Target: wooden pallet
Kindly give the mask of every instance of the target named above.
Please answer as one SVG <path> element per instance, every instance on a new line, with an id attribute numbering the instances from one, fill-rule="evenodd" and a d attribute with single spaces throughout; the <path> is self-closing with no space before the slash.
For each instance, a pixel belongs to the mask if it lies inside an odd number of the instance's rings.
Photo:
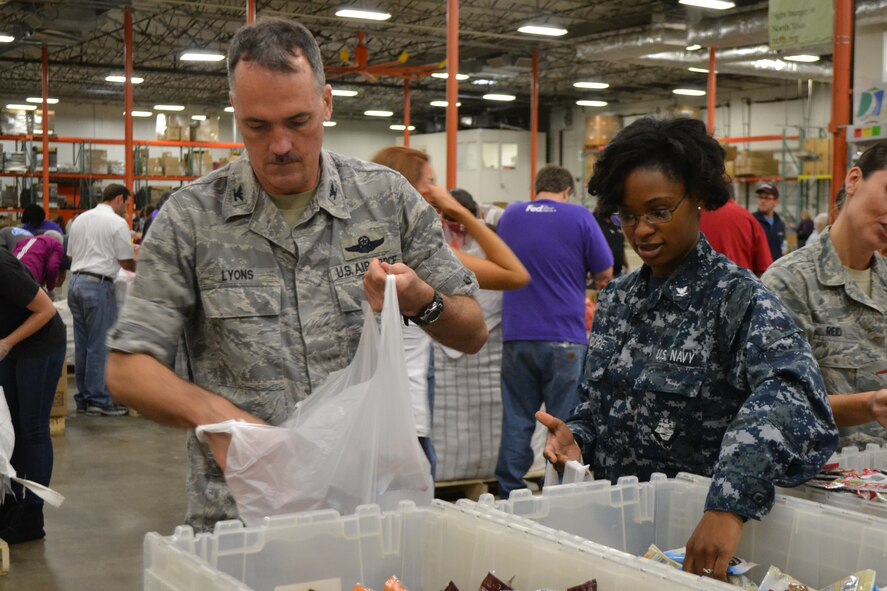
<path id="1" fill-rule="evenodd" d="M 10 567 L 9 547 L 7 542 L 1 539 L 0 540 L 0 576 L 7 575 Z"/>
<path id="2" fill-rule="evenodd" d="M 442 481 L 435 482 L 435 496 L 449 500 L 454 500 L 460 498 L 467 498 L 473 501 L 477 501 L 481 495 L 490 492 L 490 484 L 495 489 L 497 488 L 495 476 L 485 479 L 473 479 Z M 531 481 L 537 484 L 540 489 L 544 478 L 544 471 L 527 473 L 525 480 Z"/>
<path id="3" fill-rule="evenodd" d="M 50 436 L 63 436 L 65 431 L 65 416 L 59 417 L 50 417 Z"/>

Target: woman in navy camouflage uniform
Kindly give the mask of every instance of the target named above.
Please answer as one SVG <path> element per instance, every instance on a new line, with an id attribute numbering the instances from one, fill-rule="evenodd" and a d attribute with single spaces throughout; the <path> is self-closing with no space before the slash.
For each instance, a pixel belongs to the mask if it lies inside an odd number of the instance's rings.
<path id="1" fill-rule="evenodd" d="M 644 263 L 642 268 L 612 282 L 599 296 L 581 388 L 586 400 L 565 423 L 541 412 L 537 417 L 551 431 L 544 455 L 556 465 L 581 458 L 592 465 L 596 477 L 616 481 L 620 476 L 635 475 L 644 481 L 657 471 L 672 476 L 683 471 L 712 477 L 705 512 L 687 544 L 686 571 L 724 579 L 728 563 L 737 548 L 745 520 L 764 518 L 774 503 L 774 486 L 796 486 L 815 475 L 837 446 L 837 432 L 817 365 L 803 334 L 776 297 L 751 274 L 712 249 L 699 230 L 700 209 L 716 209 L 728 201 L 722 149 L 699 121 L 641 119 L 626 127 L 602 153 L 588 187 L 606 213 L 618 213 L 625 236 Z"/>

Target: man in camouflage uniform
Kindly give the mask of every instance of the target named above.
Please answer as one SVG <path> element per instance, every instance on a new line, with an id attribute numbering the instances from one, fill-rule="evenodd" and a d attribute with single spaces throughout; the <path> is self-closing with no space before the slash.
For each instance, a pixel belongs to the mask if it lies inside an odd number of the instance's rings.
<path id="1" fill-rule="evenodd" d="M 661 287 L 650 287 L 651 275 L 648 267 L 611 283 L 599 297 L 581 388 L 588 397 L 565 422 L 584 460 L 591 463 L 595 477 L 615 481 L 622 475 L 634 475 L 645 481 L 656 471 L 672 476 L 682 471 L 713 477 L 704 510 L 728 512 L 746 518 L 762 519 L 774 503 L 774 485 L 795 486 L 815 475 L 835 449 L 837 437 L 819 371 L 803 335 L 776 297 L 748 274 L 714 252 L 703 236 L 694 249 Z M 559 437 L 569 444 L 569 433 Z"/>
<path id="2" fill-rule="evenodd" d="M 762 278 L 765 284 L 777 294 L 805 332 L 820 367 L 840 431 L 840 447 L 853 446 L 864 448 L 868 443 L 887 444 L 887 412 L 884 408 L 887 403 L 887 261 L 877 253 L 871 253 L 870 293 L 863 291 L 853 278 L 853 270 L 845 268 L 832 241 L 833 227 L 824 231 L 815 241 L 777 261 Z M 857 405 L 863 416 L 857 420 L 845 421 L 844 405 Z"/>
<path id="3" fill-rule="evenodd" d="M 481 312 L 471 296 L 477 288 L 473 275 L 462 266 L 444 241 L 436 214 L 402 177 L 387 168 L 322 151 L 323 121 L 331 116 L 331 88 L 324 83 L 318 44 L 303 26 L 280 19 L 269 19 L 241 29 L 232 40 L 228 60 L 232 105 L 248 151 L 243 157 L 178 191 L 165 205 L 141 251 L 139 272 L 121 317 L 110 337 L 109 383 L 115 395 L 156 421 L 185 428 L 232 419 L 279 424 L 333 371 L 348 365 L 355 351 L 363 320 L 361 305 L 365 294 L 375 309 L 380 310 L 386 272 L 396 276 L 401 313 L 427 324 L 426 331 L 444 344 L 470 353 L 479 349 L 487 336 Z M 188 523 L 200 530 L 210 529 L 216 521 L 238 517 L 222 473 L 228 440 L 213 437 L 206 448 L 190 433 L 188 443 L 190 457 Z M 179 379 L 168 369 L 183 332 L 192 384 Z"/>

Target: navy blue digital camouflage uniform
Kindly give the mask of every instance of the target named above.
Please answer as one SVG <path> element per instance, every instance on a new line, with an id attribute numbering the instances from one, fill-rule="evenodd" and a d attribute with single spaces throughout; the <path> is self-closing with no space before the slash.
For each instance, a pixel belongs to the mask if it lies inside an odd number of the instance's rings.
<path id="1" fill-rule="evenodd" d="M 753 276 L 713 250 L 703 236 L 695 247 L 663 285 L 649 289 L 650 270 L 647 266 L 609 284 L 598 300 L 580 392 L 586 399 L 567 421 L 586 461 L 591 463 L 596 478 L 616 479 L 629 474 L 646 481 L 654 471 L 673 476 L 682 471 L 713 477 L 705 508 L 760 519 L 772 508 L 775 486 L 796 486 L 815 475 L 837 447 L 838 435 L 819 369 L 803 334 L 778 299 Z"/>

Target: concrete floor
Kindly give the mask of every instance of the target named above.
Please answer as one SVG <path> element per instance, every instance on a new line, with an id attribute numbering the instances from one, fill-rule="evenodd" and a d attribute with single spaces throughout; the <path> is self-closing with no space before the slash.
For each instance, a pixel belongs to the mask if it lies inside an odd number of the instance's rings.
<path id="1" fill-rule="evenodd" d="M 65 435 L 53 437 L 55 458 L 51 487 L 67 497 L 60 509 L 45 507 L 46 540 L 10 546 L 10 572 L 0 578 L 0 591 L 73 591 L 136 590 L 142 588 L 142 541 L 146 532 L 155 531 L 168 536 L 183 520 L 185 509 L 185 431 L 160 426 L 140 417 L 89 417 L 74 413 L 72 380 L 71 376 L 68 397 L 69 407 Z"/>

